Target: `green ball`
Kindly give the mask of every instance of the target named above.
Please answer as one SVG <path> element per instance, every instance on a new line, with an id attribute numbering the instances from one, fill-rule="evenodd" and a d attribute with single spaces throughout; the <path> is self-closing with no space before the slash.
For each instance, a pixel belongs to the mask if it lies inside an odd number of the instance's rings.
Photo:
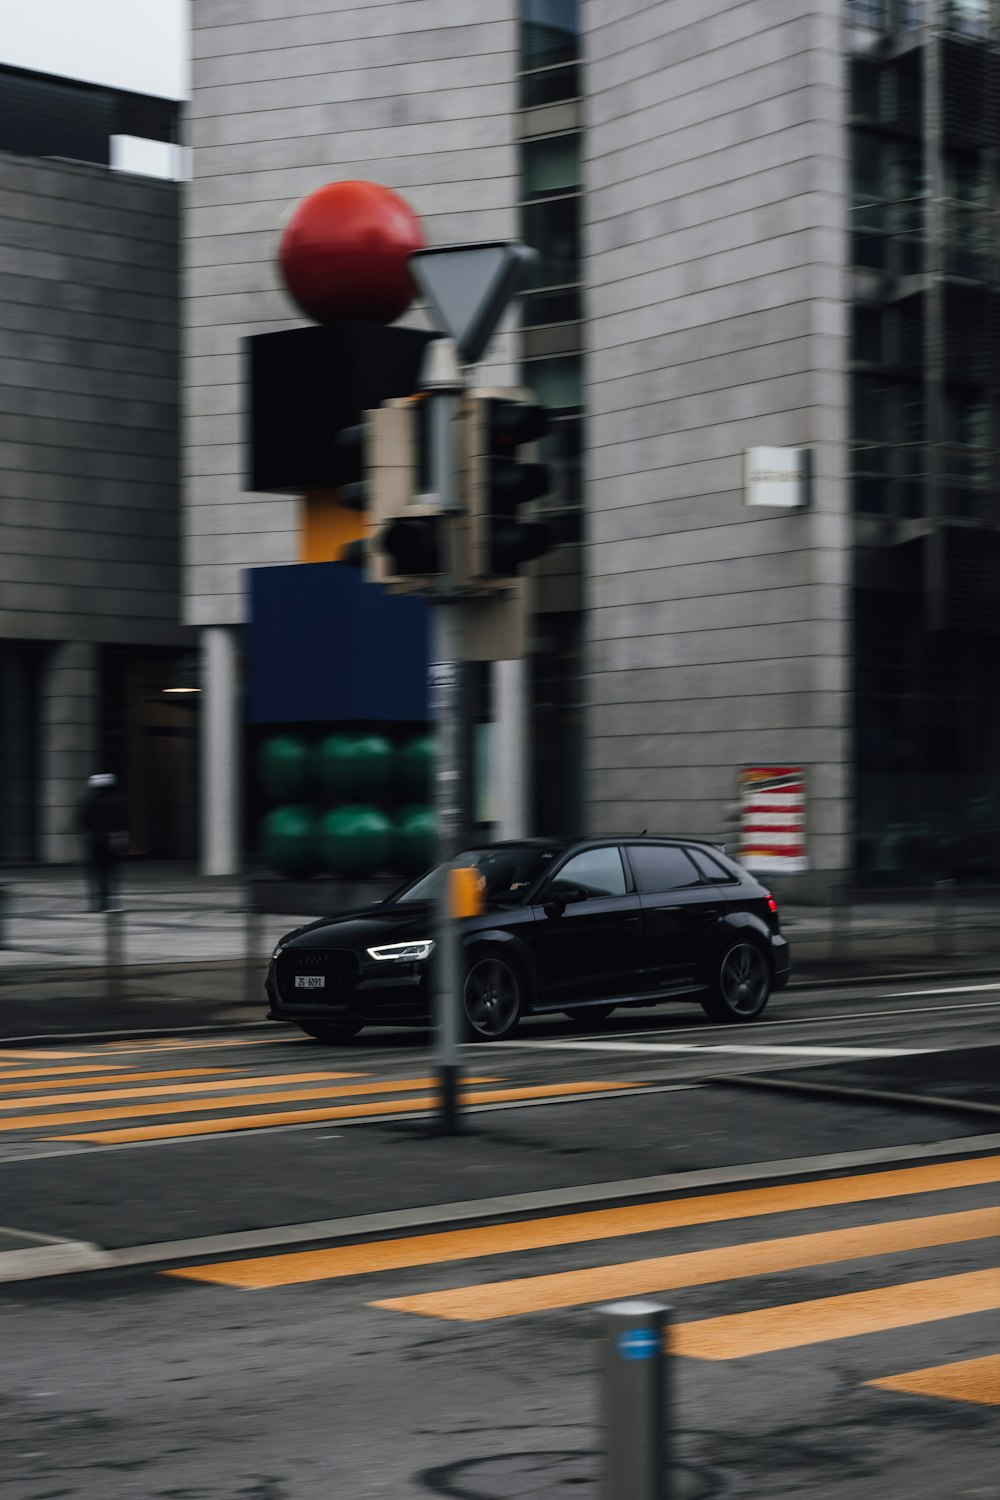
<path id="1" fill-rule="evenodd" d="M 400 793 L 407 798 L 414 800 L 429 797 L 435 763 L 435 742 L 433 736 L 427 735 L 412 739 L 400 753 L 398 759 L 397 775 Z"/>
<path id="2" fill-rule="evenodd" d="M 258 749 L 256 763 L 259 781 L 267 794 L 275 800 L 297 799 L 309 795 L 312 781 L 312 760 L 310 751 L 304 742 L 290 736 L 277 736 L 263 742 Z"/>
<path id="3" fill-rule="evenodd" d="M 340 733 L 327 736 L 316 749 L 315 760 L 317 779 L 327 797 L 333 801 L 381 798 L 388 789 L 394 756 L 390 742 L 380 734 L 350 735 Z"/>
<path id="4" fill-rule="evenodd" d="M 427 806 L 409 806 L 401 809 L 394 822 L 393 857 L 397 869 L 404 874 L 419 874 L 434 863 L 436 852 L 436 829 L 434 815 Z"/>
<path id="5" fill-rule="evenodd" d="M 272 868 L 289 877 L 300 878 L 315 874 L 319 867 L 316 849 L 316 834 L 314 814 L 309 807 L 291 804 L 275 808 L 264 817 L 257 830 L 257 845 L 263 858 Z"/>
<path id="6" fill-rule="evenodd" d="M 322 816 L 319 822 L 319 844 L 326 866 L 337 875 L 358 878 L 373 875 L 388 865 L 393 838 L 392 826 L 384 814 L 374 807 L 351 804 L 333 809 Z"/>

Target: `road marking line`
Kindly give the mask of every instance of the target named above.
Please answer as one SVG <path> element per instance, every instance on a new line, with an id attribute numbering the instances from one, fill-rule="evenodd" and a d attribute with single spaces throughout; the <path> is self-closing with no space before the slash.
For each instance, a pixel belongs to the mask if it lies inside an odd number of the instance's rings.
<path id="1" fill-rule="evenodd" d="M 674 1353 L 712 1360 L 736 1359 L 990 1311 L 1000 1308 L 1000 1267 L 931 1279 L 681 1324 L 672 1331 L 671 1348 Z"/>
<path id="2" fill-rule="evenodd" d="M 437 1093 L 400 1100 L 378 1100 L 371 1103 L 259 1115 L 238 1115 L 222 1119 L 112 1130 L 47 1138 L 105 1144 L 134 1142 L 313 1123 L 341 1119 L 346 1120 L 434 1111 L 440 1104 Z M 460 1102 L 468 1106 L 497 1104 L 506 1101 L 532 1101 L 544 1103 L 579 1095 L 590 1097 L 605 1091 L 641 1088 L 642 1083 L 589 1082 L 537 1086 L 462 1093 Z M 471 1078 L 466 1083 L 488 1083 L 496 1080 Z M 243 1102 L 255 1103 L 261 1095 Z M 425 1087 L 437 1080 L 424 1080 Z M 376 1092 L 372 1088 L 357 1092 Z"/>
<path id="3" fill-rule="evenodd" d="M 208 1075 L 224 1083 L 228 1075 L 241 1074 L 242 1070 L 235 1066 L 231 1068 L 210 1067 L 138 1072 L 87 1073 L 53 1079 L 49 1081 L 36 1079 L 13 1081 L 0 1077 L 0 1096 L 50 1087 L 71 1088 L 81 1088 L 93 1085 L 113 1085 L 151 1080 L 204 1077 Z"/>
<path id="4" fill-rule="evenodd" d="M 630 1236 L 680 1227 L 725 1222 L 787 1212 L 1000 1182 L 1000 1156 L 844 1177 L 787 1184 L 520 1221 L 498 1225 L 205 1265 L 164 1273 L 251 1289 L 394 1270 Z"/>
<path id="5" fill-rule="evenodd" d="M 203 1092 L 230 1087 L 235 1090 L 248 1090 L 276 1085 L 362 1078 L 367 1075 L 354 1071 L 317 1071 L 312 1072 L 229 1078 L 215 1077 L 207 1081 L 170 1084 L 148 1087 L 109 1088 L 88 1092 L 45 1094 L 13 1100 L 0 1097 L 0 1115 L 12 1109 L 42 1108 L 53 1105 L 91 1102 L 122 1098 L 138 1098 L 151 1095 L 159 1097 L 168 1094 Z M 303 1091 L 298 1097 L 312 1097 L 312 1091 Z M 170 1073 L 137 1076 L 171 1077 Z M 247 1094 L 240 1096 L 250 1099 L 257 1096 Z M 197 1072 L 201 1070 L 177 1070 L 181 1072 Z M 6 1091 L 0 1088 L 0 1096 Z M 420 1087 L 427 1086 L 422 1080 Z M 209 1070 L 217 1073 L 223 1070 Z"/>
<path id="6" fill-rule="evenodd" d="M 995 1406 L 1000 1406 L 1000 1355 L 989 1355 L 963 1361 L 929 1367 L 863 1382 L 869 1386 L 956 1401 Z"/>
<path id="7" fill-rule="evenodd" d="M 0 1119 L 0 1133 L 52 1125 L 59 1126 L 116 1119 L 135 1118 L 190 1112 L 244 1108 L 248 1105 L 294 1103 L 304 1099 L 344 1097 L 353 1095 L 404 1092 L 431 1087 L 436 1082 L 432 1077 L 375 1083 L 368 1082 L 330 1087 L 316 1087 L 293 1091 L 285 1089 L 262 1093 L 217 1095 L 205 1098 L 118 1106 L 101 1109 L 71 1110 Z M 469 1083 L 490 1083 L 497 1080 L 487 1078 L 474 1078 Z M 7 1103 L 5 1109 L 14 1107 Z"/>
<path id="8" fill-rule="evenodd" d="M 662 1043 L 638 1041 L 581 1041 L 552 1039 L 543 1041 L 501 1044 L 536 1050 L 579 1050 L 603 1052 L 664 1053 L 678 1053 L 702 1055 L 721 1053 L 784 1056 L 797 1056 L 854 1059 L 868 1059 L 907 1056 L 943 1050 L 936 1048 L 910 1048 L 900 1049 L 794 1045 L 704 1044 Z"/>
<path id="9" fill-rule="evenodd" d="M 1000 983 L 982 984 L 901 992 L 887 992 L 884 998 L 921 998 L 927 996 L 1000 991 Z"/>
<path id="10" fill-rule="evenodd" d="M 18 1080 L 42 1079 L 66 1074 L 77 1075 L 85 1068 L 88 1077 L 92 1074 L 119 1076 L 123 1068 L 127 1066 L 123 1061 L 118 1063 L 68 1064 L 52 1067 L 17 1069 L 7 1069 L 0 1071 L 0 1082 L 5 1086 L 10 1086 Z M 212 1071 L 211 1068 L 197 1071 Z"/>
<path id="11" fill-rule="evenodd" d="M 371 1306 L 455 1321 L 480 1322 L 611 1299 L 627 1298 L 852 1260 L 994 1237 L 1000 1227 L 1000 1210 L 990 1208 L 921 1218 L 897 1220 L 802 1235 L 728 1245 L 710 1250 L 669 1255 L 566 1272 L 539 1275 L 374 1301 Z"/>
<path id="12" fill-rule="evenodd" d="M 59 1059 L 87 1057 L 87 1051 L 67 1050 L 58 1050 L 47 1048 L 42 1048 L 29 1050 L 18 1048 L 12 1049 L 0 1050 L 0 1060 L 18 1061 L 23 1059 L 47 1061 L 54 1058 Z"/>
<path id="13" fill-rule="evenodd" d="M 277 1044 L 315 1047 L 315 1042 L 302 1033 L 286 1035 L 246 1038 L 235 1036 L 220 1040 L 203 1040 L 198 1038 L 169 1040 L 150 1042 L 149 1038 L 142 1041 L 101 1043 L 103 1049 L 133 1053 L 168 1052 L 183 1050 L 201 1050 L 237 1047 L 253 1047 Z"/>

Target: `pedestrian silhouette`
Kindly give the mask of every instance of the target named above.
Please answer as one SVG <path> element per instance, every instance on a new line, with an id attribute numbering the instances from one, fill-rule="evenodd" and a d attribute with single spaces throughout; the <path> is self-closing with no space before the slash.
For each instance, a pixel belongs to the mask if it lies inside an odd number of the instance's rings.
<path id="1" fill-rule="evenodd" d="M 107 911 L 112 901 L 115 864 L 127 846 L 127 819 L 125 799 L 118 788 L 117 777 L 110 773 L 99 773 L 88 778 L 87 788 L 78 805 L 77 826 L 84 843 L 84 853 L 90 887 L 92 910 Z"/>

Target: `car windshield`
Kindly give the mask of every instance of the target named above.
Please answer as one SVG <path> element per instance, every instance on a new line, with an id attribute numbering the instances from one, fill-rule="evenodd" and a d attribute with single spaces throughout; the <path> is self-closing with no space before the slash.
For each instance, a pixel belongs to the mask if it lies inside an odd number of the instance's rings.
<path id="1" fill-rule="evenodd" d="M 536 845 L 506 845 L 467 850 L 456 857 L 457 865 L 475 867 L 484 882 L 484 894 L 487 901 L 519 901 L 561 851 L 558 846 L 548 847 Z M 434 899 L 436 881 L 440 867 L 436 867 L 391 898 L 396 903 L 425 902 Z"/>

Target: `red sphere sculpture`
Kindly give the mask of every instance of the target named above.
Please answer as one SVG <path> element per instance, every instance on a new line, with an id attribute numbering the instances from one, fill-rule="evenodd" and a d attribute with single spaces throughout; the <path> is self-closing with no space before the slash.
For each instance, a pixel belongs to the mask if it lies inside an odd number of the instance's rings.
<path id="1" fill-rule="evenodd" d="M 378 184 L 362 181 L 330 183 L 307 196 L 293 212 L 283 232 L 278 253 L 280 271 L 287 290 L 304 313 L 321 324 L 345 319 L 389 324 L 404 312 L 416 294 L 405 258 L 426 244 L 418 217 L 398 194 Z"/>

